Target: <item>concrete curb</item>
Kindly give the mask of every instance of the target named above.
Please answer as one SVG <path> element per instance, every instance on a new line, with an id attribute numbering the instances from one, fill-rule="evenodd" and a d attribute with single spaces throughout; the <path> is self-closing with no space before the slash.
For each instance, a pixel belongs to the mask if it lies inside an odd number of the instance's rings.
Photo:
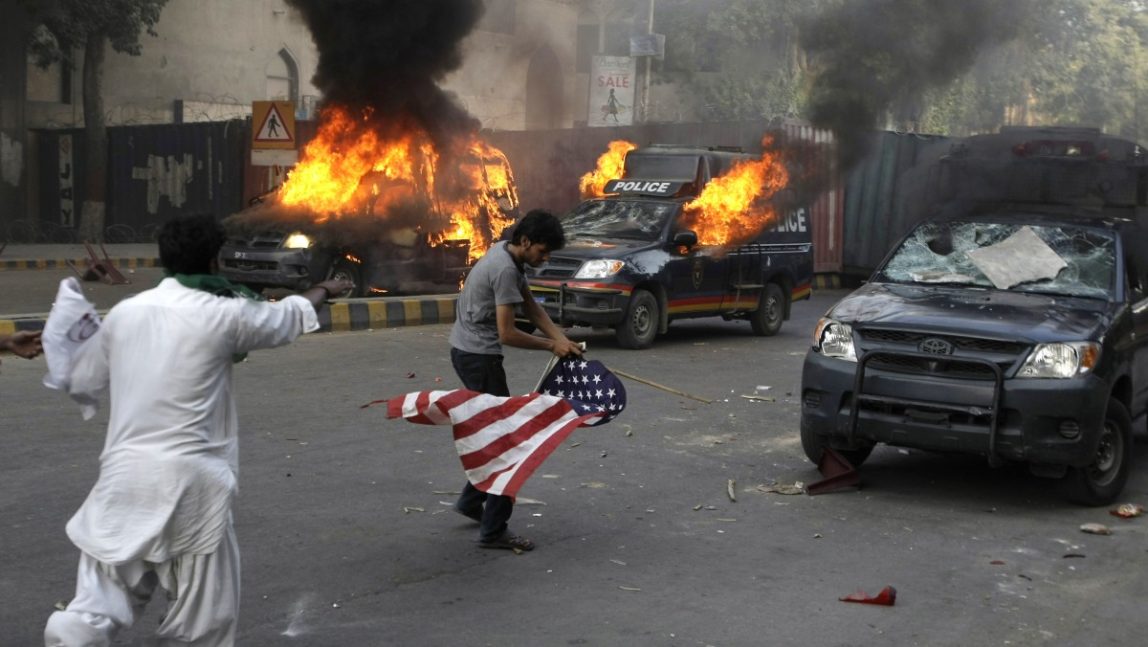
<path id="1" fill-rule="evenodd" d="M 40 270 L 49 269 L 69 269 L 69 262 L 81 269 L 85 269 L 90 266 L 91 262 L 90 258 L 58 259 L 29 259 L 0 261 L 0 271 Z M 135 257 L 109 258 L 113 265 L 118 269 L 129 269 L 155 267 L 160 267 L 159 258 Z"/>
<path id="2" fill-rule="evenodd" d="M 433 296 L 405 298 L 391 298 L 367 301 L 335 301 L 319 312 L 320 332 L 346 332 L 431 324 L 453 323 L 455 315 L 455 306 L 457 295 Z M 0 334 L 9 334 L 21 330 L 43 330 L 47 313 L 13 318 L 0 318 Z M 107 315 L 105 310 L 100 315 Z"/>

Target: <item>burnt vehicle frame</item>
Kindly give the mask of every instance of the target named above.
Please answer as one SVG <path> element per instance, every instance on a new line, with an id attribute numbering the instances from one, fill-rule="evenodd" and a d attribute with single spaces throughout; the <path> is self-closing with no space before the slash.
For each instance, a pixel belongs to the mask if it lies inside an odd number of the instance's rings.
<path id="1" fill-rule="evenodd" d="M 1047 159 L 1034 159 L 1030 148 L 1008 141 L 1029 179 L 1041 179 L 1040 202 L 990 202 L 980 197 L 950 205 L 947 213 L 918 224 L 889 253 L 866 284 L 831 307 L 817 326 L 802 372 L 801 444 L 808 458 L 816 464 L 830 447 L 859 467 L 877 444 L 985 456 L 991 464 L 1026 463 L 1037 476 L 1061 478 L 1069 499 L 1088 505 L 1110 504 L 1120 494 L 1132 468 L 1133 419 L 1143 431 L 1148 401 L 1148 250 L 1144 202 L 1148 193 L 1143 155 L 1137 146 L 1121 161 L 1096 160 L 1102 148 L 1097 134 L 1053 130 L 1037 141 Z M 913 262 L 889 269 L 905 258 L 929 260 L 929 253 L 947 259 L 952 249 L 916 250 L 934 232 L 964 226 L 972 233 L 996 235 L 961 243 L 968 249 L 990 249 L 1023 228 L 1037 235 L 1065 264 L 1040 267 L 1045 276 L 1002 286 L 969 269 L 967 257 L 908 276 Z M 1048 176 L 1100 178 L 1108 173 L 1127 178 L 1125 195 L 1109 204 L 1072 205 L 1049 189 Z M 1039 245 L 1031 244 L 1033 258 L 1045 253 Z M 1071 163 L 1064 164 L 1065 151 L 1074 151 Z M 1107 271 L 1111 284 L 1100 286 Z M 1095 174 L 1097 161 L 1106 167 Z"/>
<path id="2" fill-rule="evenodd" d="M 252 200 L 249 208 L 224 221 L 229 235 L 219 254 L 220 273 L 229 279 L 256 289 L 305 289 L 320 281 L 335 278 L 350 280 L 353 287 L 339 297 L 362 297 L 371 295 L 455 291 L 470 270 L 470 239 L 450 239 L 428 231 L 420 224 L 389 225 L 383 215 L 375 212 L 381 186 L 390 186 L 415 197 L 405 208 L 407 221 L 444 220 L 439 199 L 417 181 L 413 186 L 387 179 L 382 173 L 362 178 L 358 213 L 320 223 L 310 217 L 278 223 L 274 218 L 246 223 L 242 220 L 260 208 L 274 210 L 278 187 Z M 512 221 L 517 217 L 518 198 L 508 160 L 503 155 L 467 156 L 454 170 L 469 168 L 476 171 L 482 187 L 474 190 L 485 192 L 491 206 L 481 205 L 478 209 L 497 210 L 500 217 Z M 505 187 L 492 188 L 488 175 L 493 164 L 508 181 Z"/>

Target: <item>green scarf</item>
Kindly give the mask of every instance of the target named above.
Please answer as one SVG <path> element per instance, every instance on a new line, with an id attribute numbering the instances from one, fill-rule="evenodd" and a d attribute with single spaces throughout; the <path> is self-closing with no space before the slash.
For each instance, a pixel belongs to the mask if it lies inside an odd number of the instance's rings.
<path id="1" fill-rule="evenodd" d="M 201 290 L 217 296 L 228 297 L 238 297 L 247 298 L 258 301 L 264 300 L 263 296 L 244 285 L 233 283 L 226 278 L 218 275 L 208 274 L 192 274 L 170 273 L 165 270 L 165 275 L 174 278 L 182 285 L 188 288 Z M 233 363 L 239 363 L 246 359 L 248 353 L 235 353 L 233 357 Z"/>

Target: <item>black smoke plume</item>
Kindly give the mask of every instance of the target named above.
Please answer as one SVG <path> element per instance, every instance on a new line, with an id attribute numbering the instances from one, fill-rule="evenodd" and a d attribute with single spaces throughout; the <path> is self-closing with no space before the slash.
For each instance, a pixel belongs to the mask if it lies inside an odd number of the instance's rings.
<path id="1" fill-rule="evenodd" d="M 923 92 L 955 80 L 973 65 L 980 50 L 1015 38 L 1033 9 L 1033 0 L 846 0 L 807 19 L 802 26 L 802 44 L 811 57 L 815 75 L 810 95 L 810 117 L 815 126 L 833 130 L 838 140 L 841 166 L 846 170 L 864 155 L 870 132 L 881 125 L 885 114 L 892 105 L 911 106 L 919 101 Z"/>
<path id="2" fill-rule="evenodd" d="M 385 138 L 415 129 L 426 131 L 440 151 L 446 152 L 460 140 L 459 135 L 477 132 L 480 123 L 436 84 L 463 63 L 459 44 L 478 22 L 483 10 L 482 0 L 286 0 L 302 14 L 320 55 L 314 83 L 323 93 L 323 105 L 339 105 L 369 117 L 373 129 Z"/>

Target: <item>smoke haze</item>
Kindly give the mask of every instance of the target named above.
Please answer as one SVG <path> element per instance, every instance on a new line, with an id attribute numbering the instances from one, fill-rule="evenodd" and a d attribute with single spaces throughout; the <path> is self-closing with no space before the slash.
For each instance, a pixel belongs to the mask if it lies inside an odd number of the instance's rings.
<path id="1" fill-rule="evenodd" d="M 375 130 L 383 135 L 408 131 L 414 126 L 427 132 L 440 150 L 448 150 L 459 134 L 478 131 L 480 123 L 436 84 L 462 64 L 460 43 L 482 16 L 482 0 L 286 0 L 302 14 L 320 55 L 314 82 L 323 93 L 323 102 L 346 106 L 369 115 Z"/>
<path id="2" fill-rule="evenodd" d="M 808 18 L 802 26 L 803 44 L 813 60 L 814 79 L 810 95 L 810 117 L 815 126 L 834 130 L 839 141 L 841 166 L 848 168 L 864 154 L 867 134 L 882 124 L 885 113 L 894 104 L 907 105 L 916 102 L 924 91 L 955 80 L 972 66 L 980 50 L 1015 38 L 1034 6 L 1033 0 L 846 0 L 833 8 Z"/>

